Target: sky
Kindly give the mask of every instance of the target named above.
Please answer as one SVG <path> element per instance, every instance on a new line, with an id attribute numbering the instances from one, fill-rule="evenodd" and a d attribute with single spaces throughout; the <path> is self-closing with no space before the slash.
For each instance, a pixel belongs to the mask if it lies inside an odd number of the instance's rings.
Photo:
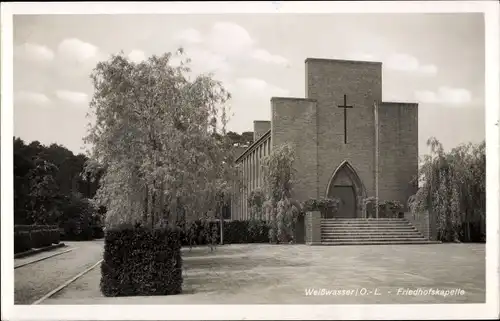
<path id="1" fill-rule="evenodd" d="M 270 97 L 275 96 L 305 97 L 305 59 L 309 57 L 379 61 L 383 62 L 383 101 L 419 102 L 419 155 L 427 152 L 426 142 L 429 137 L 435 136 L 448 150 L 462 143 L 477 143 L 485 138 L 485 109 L 484 84 L 485 55 L 484 19 L 481 13 L 439 14 L 398 13 L 388 14 L 330 14 L 321 14 L 134 15 L 14 15 L 14 135 L 29 142 L 37 140 L 44 144 L 59 143 L 77 153 L 82 152 L 83 142 L 89 120 L 86 116 L 93 91 L 90 74 L 97 62 L 108 59 L 110 55 L 123 51 L 131 60 L 138 62 L 152 55 L 176 51 L 181 45 L 192 60 L 193 74 L 212 72 L 232 94 L 229 130 L 240 132 L 253 130 L 253 120 L 270 120 Z"/>

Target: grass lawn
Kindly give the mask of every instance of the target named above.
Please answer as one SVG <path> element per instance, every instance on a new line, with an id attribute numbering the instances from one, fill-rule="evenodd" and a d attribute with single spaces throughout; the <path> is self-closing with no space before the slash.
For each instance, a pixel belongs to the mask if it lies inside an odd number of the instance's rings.
<path id="1" fill-rule="evenodd" d="M 383 304 L 400 303 L 408 304 L 437 303 L 485 303 L 485 244 L 388 245 L 382 246 L 324 246 L 245 244 L 218 247 L 213 253 L 207 246 L 183 250 L 184 281 L 183 294 L 171 296 L 106 298 L 99 292 L 100 268 L 96 268 L 53 297 L 42 304 L 266 304 L 366 304 L 379 303 Z M 444 290 L 463 289 L 463 295 L 448 296 L 430 295 L 403 295 L 402 289 L 414 290 L 431 288 Z M 306 295 L 306 289 L 345 290 L 352 290 L 352 295 Z"/>

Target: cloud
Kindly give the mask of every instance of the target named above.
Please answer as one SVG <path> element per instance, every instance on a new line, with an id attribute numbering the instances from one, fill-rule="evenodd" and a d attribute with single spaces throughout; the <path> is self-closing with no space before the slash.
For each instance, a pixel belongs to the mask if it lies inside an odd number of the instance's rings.
<path id="1" fill-rule="evenodd" d="M 189 66 L 191 69 L 191 74 L 195 77 L 202 74 L 212 73 L 217 79 L 226 78 L 232 73 L 232 69 L 226 56 L 216 53 L 204 48 L 192 48 L 185 51 L 186 55 L 191 59 Z M 169 65 L 173 67 L 178 67 L 182 61 L 187 57 L 172 55 L 169 61 Z"/>
<path id="2" fill-rule="evenodd" d="M 229 113 L 230 117 L 230 121 L 229 130 L 234 130 L 238 131 L 245 130 L 251 130 L 253 125 L 253 120 L 258 119 L 270 119 L 270 101 L 271 97 L 278 97 L 289 96 L 289 90 L 274 85 L 262 79 L 250 77 L 237 78 L 233 81 L 224 85 L 232 95 L 231 104 L 232 107 Z"/>
<path id="3" fill-rule="evenodd" d="M 424 75 L 433 76 L 437 74 L 438 70 L 437 66 L 430 64 L 421 64 L 417 58 L 411 55 L 402 53 L 394 53 L 388 56 L 380 57 L 376 55 L 371 53 L 361 52 L 355 52 L 348 55 L 348 59 L 363 61 L 377 61 L 383 63 L 384 68 L 401 72 L 405 72 Z"/>
<path id="4" fill-rule="evenodd" d="M 178 41 L 182 44 L 197 44 L 202 42 L 202 37 L 199 31 L 195 29 L 191 28 L 182 31 L 176 35 L 175 34 L 174 39 Z"/>
<path id="5" fill-rule="evenodd" d="M 181 62 L 182 62 L 182 58 L 178 56 L 172 55 L 169 60 L 169 62 L 168 64 L 173 67 L 177 67 L 180 66 Z"/>
<path id="6" fill-rule="evenodd" d="M 405 72 L 414 72 L 429 75 L 435 75 L 437 72 L 437 67 L 431 64 L 423 65 L 419 62 L 417 58 L 413 56 L 408 54 L 394 53 L 387 58 L 384 62 L 385 66 L 390 69 Z"/>
<path id="7" fill-rule="evenodd" d="M 221 54 L 207 50 L 203 50 L 194 51 L 191 56 L 194 67 L 201 72 L 217 72 L 227 74 L 231 72 L 231 68 L 228 61 L 227 57 Z"/>
<path id="8" fill-rule="evenodd" d="M 420 66 L 419 71 L 425 74 L 436 75 L 438 71 L 437 66 L 430 64 L 428 65 L 426 65 Z"/>
<path id="9" fill-rule="evenodd" d="M 56 96 L 58 99 L 66 101 L 75 104 L 83 104 L 88 102 L 88 95 L 84 93 L 80 92 L 76 92 L 64 90 L 57 90 L 56 92 Z"/>
<path id="10" fill-rule="evenodd" d="M 250 77 L 236 79 L 235 85 L 229 85 L 229 90 L 240 91 L 246 95 L 253 96 L 268 96 L 269 98 L 273 96 L 286 96 L 289 94 L 289 90 L 270 84 L 264 80 L 256 78 Z"/>
<path id="11" fill-rule="evenodd" d="M 70 61 L 83 62 L 97 57 L 99 53 L 98 47 L 97 47 L 92 44 L 83 41 L 76 38 L 69 38 L 65 39 L 59 44 L 57 52 L 62 58 Z"/>
<path id="12" fill-rule="evenodd" d="M 44 94 L 36 92 L 28 91 L 19 91 L 15 93 L 14 97 L 15 101 L 21 103 L 34 104 L 44 106 L 50 104 L 50 99 Z"/>
<path id="13" fill-rule="evenodd" d="M 459 88 L 453 88 L 444 86 L 439 88 L 437 92 L 427 90 L 417 91 L 415 93 L 415 97 L 419 102 L 423 103 L 438 104 L 455 105 L 455 106 L 469 103 L 472 101 L 472 97 L 471 93 L 467 89 Z"/>
<path id="14" fill-rule="evenodd" d="M 271 53 L 266 50 L 256 46 L 256 42 L 245 28 L 237 24 L 230 22 L 216 22 L 206 35 L 202 35 L 198 30 L 190 28 L 181 31 L 173 37 L 180 42 L 180 45 L 184 46 L 190 57 L 195 50 L 200 53 L 197 58 L 199 59 L 202 53 L 210 56 L 207 58 L 201 58 L 201 60 L 230 60 L 233 62 L 242 62 L 255 61 L 263 63 L 288 66 L 288 60 L 284 57 Z"/>
<path id="15" fill-rule="evenodd" d="M 128 54 L 128 58 L 132 61 L 136 63 L 139 63 L 145 60 L 146 58 L 145 52 L 135 49 Z"/>
<path id="16" fill-rule="evenodd" d="M 30 43 L 25 43 L 21 45 L 16 47 L 14 53 L 15 57 L 20 58 L 24 60 L 38 62 L 51 62 L 54 58 L 54 52 L 46 46 Z"/>
<path id="17" fill-rule="evenodd" d="M 230 56 L 241 54 L 249 51 L 254 44 L 254 42 L 247 30 L 237 24 L 229 22 L 216 22 L 207 37 L 207 46 L 214 52 Z"/>
<path id="18" fill-rule="evenodd" d="M 263 49 L 254 49 L 251 54 L 251 58 L 266 63 L 276 64 L 286 66 L 290 65 L 287 59 L 279 55 L 274 55 Z"/>
<path id="19" fill-rule="evenodd" d="M 377 61 L 377 57 L 372 54 L 361 52 L 355 52 L 348 55 L 347 59 L 361 61 Z"/>

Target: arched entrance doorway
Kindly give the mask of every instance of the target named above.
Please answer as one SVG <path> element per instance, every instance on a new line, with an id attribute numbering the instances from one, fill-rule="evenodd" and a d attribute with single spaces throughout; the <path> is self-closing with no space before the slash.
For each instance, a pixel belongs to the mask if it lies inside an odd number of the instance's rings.
<path id="1" fill-rule="evenodd" d="M 363 217 L 362 208 L 362 204 L 363 200 L 366 196 L 366 192 L 363 184 L 356 172 L 349 162 L 344 161 L 337 167 L 332 176 L 328 185 L 326 194 L 328 198 L 336 198 L 340 200 L 338 211 L 335 213 L 327 213 L 325 218 L 359 218 Z"/>

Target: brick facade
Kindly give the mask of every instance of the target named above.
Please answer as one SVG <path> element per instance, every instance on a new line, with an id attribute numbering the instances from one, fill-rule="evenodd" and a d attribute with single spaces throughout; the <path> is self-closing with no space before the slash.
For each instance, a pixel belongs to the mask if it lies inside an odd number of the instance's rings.
<path id="1" fill-rule="evenodd" d="M 305 244 L 310 245 L 316 245 L 321 244 L 321 213 L 318 211 L 313 211 L 305 213 Z"/>
<path id="2" fill-rule="evenodd" d="M 254 128 L 254 141 L 256 141 L 265 134 L 271 129 L 271 122 L 269 121 L 265 121 L 257 120 L 253 122 Z"/>
<path id="3" fill-rule="evenodd" d="M 374 103 L 378 104 L 379 124 L 379 199 L 384 200 L 397 200 L 405 204 L 409 196 L 415 193 L 417 187 L 409 182 L 418 174 L 418 104 L 382 102 L 382 64 L 374 62 L 316 59 L 308 58 L 305 62 L 305 70 L 306 98 L 290 98 L 272 97 L 271 102 L 271 113 L 270 132 L 262 133 L 269 124 L 259 121 L 254 123 L 257 141 L 237 160 L 244 168 L 243 178 L 249 187 L 242 195 L 246 195 L 256 185 L 253 180 L 262 181 L 261 174 L 255 167 L 260 167 L 261 152 L 254 153 L 253 150 L 263 150 L 266 155 L 275 147 L 288 142 L 294 147 L 296 155 L 295 169 L 297 174 L 294 190 L 294 198 L 301 202 L 309 198 L 327 197 L 332 185 L 339 184 L 352 184 L 355 190 L 357 205 L 356 217 L 362 217 L 362 202 L 364 197 L 375 196 L 375 124 Z M 344 109 L 337 107 L 344 103 L 344 94 L 347 99 L 347 105 L 354 107 L 347 109 L 346 125 L 347 129 L 347 142 L 344 141 Z M 240 202 L 241 208 L 236 209 L 232 219 L 247 217 L 245 205 Z"/>
<path id="4" fill-rule="evenodd" d="M 380 104 L 379 113 L 379 143 L 380 147 L 379 160 L 379 198 L 382 200 L 395 200 L 399 201 L 406 206 L 409 197 L 417 192 L 418 185 L 409 183 L 417 176 L 418 162 L 418 113 L 417 104 L 399 103 L 390 103 L 384 102 Z"/>
<path id="5" fill-rule="evenodd" d="M 317 171 L 317 134 L 316 130 L 317 116 L 317 105 L 315 100 L 308 99 L 288 98 L 275 98 L 271 98 L 271 138 L 272 146 L 279 146 L 285 143 L 290 143 L 294 149 L 295 155 L 295 161 L 294 166 L 296 170 L 295 177 L 295 183 L 293 186 L 293 198 L 300 200 L 304 200 L 310 198 L 315 198 L 318 196 Z"/>

